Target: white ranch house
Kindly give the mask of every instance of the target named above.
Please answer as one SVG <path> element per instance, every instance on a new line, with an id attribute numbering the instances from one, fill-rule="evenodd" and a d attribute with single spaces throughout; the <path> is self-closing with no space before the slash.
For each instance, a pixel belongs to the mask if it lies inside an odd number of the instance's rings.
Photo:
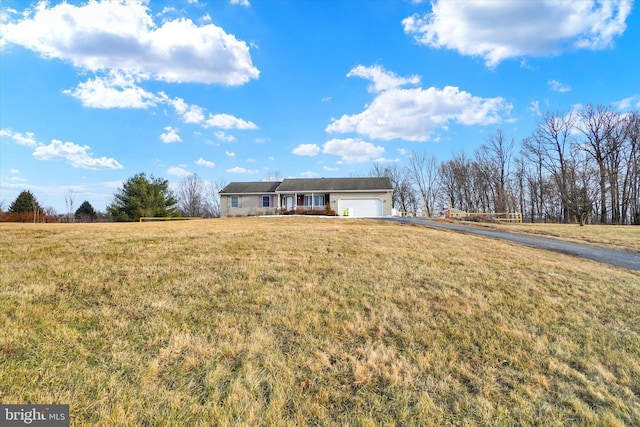
<path id="1" fill-rule="evenodd" d="M 290 213 L 307 213 L 311 211 L 332 211 L 341 216 L 345 214 L 356 217 L 373 217 L 390 216 L 392 209 L 391 195 L 393 190 L 390 180 L 384 176 L 373 178 L 333 178 L 291 179 L 275 182 L 232 182 L 220 191 L 221 216 L 239 216 L 268 215 Z"/>

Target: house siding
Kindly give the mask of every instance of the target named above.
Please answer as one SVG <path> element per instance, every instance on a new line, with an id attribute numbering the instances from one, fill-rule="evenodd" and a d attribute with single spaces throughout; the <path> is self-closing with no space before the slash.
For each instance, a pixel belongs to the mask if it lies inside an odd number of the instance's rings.
<path id="1" fill-rule="evenodd" d="M 240 207 L 231 207 L 231 197 L 236 196 L 236 195 L 220 195 L 220 209 L 221 217 L 238 216 L 250 216 L 270 214 L 275 214 L 277 209 L 275 208 L 276 198 L 274 194 L 269 194 L 251 195 L 244 194 L 240 195 L 237 195 L 241 199 Z M 272 207 L 266 208 L 262 208 L 262 196 L 270 196 L 271 198 Z"/>

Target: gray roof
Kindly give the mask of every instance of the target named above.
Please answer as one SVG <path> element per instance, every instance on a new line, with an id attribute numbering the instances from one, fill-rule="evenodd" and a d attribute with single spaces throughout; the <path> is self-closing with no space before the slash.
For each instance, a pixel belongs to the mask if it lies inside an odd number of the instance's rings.
<path id="1" fill-rule="evenodd" d="M 347 191 L 359 192 L 376 191 L 389 191 L 393 190 L 389 178 L 383 177 L 381 178 L 293 178 L 282 181 L 258 182 L 233 182 L 223 188 L 220 194 L 263 194 L 279 192 L 288 193 L 334 192 Z"/>
<path id="2" fill-rule="evenodd" d="M 353 192 L 392 191 L 393 188 L 388 177 L 365 177 L 363 178 L 324 178 L 302 179 L 286 179 L 281 182 L 232 182 L 219 192 L 221 194 L 263 194 L 279 192 Z"/>
<path id="3" fill-rule="evenodd" d="M 302 179 L 286 179 L 281 183 L 277 189 L 278 192 L 334 192 L 347 191 L 356 192 L 379 191 L 391 191 L 393 187 L 388 177 L 366 177 L 364 178 L 324 178 Z"/>
<path id="4" fill-rule="evenodd" d="M 281 183 L 279 180 L 274 182 L 234 182 L 230 183 L 220 191 L 220 194 L 255 194 L 274 193 L 277 188 Z"/>

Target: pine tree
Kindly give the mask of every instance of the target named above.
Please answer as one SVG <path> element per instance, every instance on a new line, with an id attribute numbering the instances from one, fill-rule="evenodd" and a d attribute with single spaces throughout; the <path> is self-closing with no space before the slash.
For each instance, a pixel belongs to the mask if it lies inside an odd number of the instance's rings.
<path id="1" fill-rule="evenodd" d="M 128 179 L 123 185 L 114 195 L 114 201 L 107 208 L 108 213 L 115 221 L 137 221 L 141 217 L 163 217 L 178 216 L 177 203 L 177 199 L 169 187 L 168 181 L 160 178 L 156 178 L 152 175 L 148 179 L 144 173 L 140 173 Z"/>
<path id="2" fill-rule="evenodd" d="M 28 213 L 41 214 L 43 211 L 37 200 L 33 194 L 27 190 L 23 190 L 18 196 L 14 202 L 13 201 L 8 210 L 12 213 Z"/>
<path id="3" fill-rule="evenodd" d="M 84 201 L 80 206 L 75 212 L 75 216 L 80 220 L 85 221 L 93 221 L 97 216 L 97 214 L 92 206 L 88 201 Z"/>

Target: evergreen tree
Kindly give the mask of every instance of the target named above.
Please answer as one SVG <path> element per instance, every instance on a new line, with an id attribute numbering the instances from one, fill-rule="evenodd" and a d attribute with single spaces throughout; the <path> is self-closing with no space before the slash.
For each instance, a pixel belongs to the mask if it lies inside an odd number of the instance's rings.
<path id="1" fill-rule="evenodd" d="M 107 207 L 107 211 L 111 218 L 117 221 L 137 221 L 141 217 L 166 217 L 178 215 L 177 204 L 178 201 L 173 193 L 169 188 L 169 184 L 167 180 L 150 176 L 148 179 L 144 173 L 140 173 L 128 179 L 124 184 L 122 188 L 115 193 L 113 202 Z"/>
<path id="2" fill-rule="evenodd" d="M 28 213 L 41 214 L 43 211 L 37 200 L 33 194 L 27 190 L 23 190 L 18 196 L 14 202 L 10 205 L 9 210 L 12 213 Z"/>
<path id="3" fill-rule="evenodd" d="M 97 214 L 92 206 L 88 201 L 84 201 L 80 206 L 75 212 L 76 218 L 86 221 L 87 220 L 92 221 L 96 218 Z"/>

